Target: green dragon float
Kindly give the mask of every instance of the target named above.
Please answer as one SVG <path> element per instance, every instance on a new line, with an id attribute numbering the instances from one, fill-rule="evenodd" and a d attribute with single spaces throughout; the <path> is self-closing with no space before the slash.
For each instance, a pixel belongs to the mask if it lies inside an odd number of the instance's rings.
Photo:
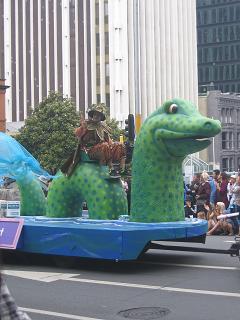
<path id="1" fill-rule="evenodd" d="M 220 122 L 201 115 L 193 104 L 187 101 L 179 99 L 174 99 L 166 102 L 146 119 L 136 140 L 134 147 L 132 166 L 131 221 L 142 222 L 184 221 L 182 162 L 187 155 L 206 148 L 210 143 L 210 138 L 219 133 L 221 129 Z M 119 215 L 127 215 L 127 201 L 125 192 L 119 179 L 110 179 L 108 172 L 108 168 L 91 161 L 84 154 L 72 175 L 68 177 L 62 174 L 55 178 L 50 186 L 47 199 L 46 200 L 38 182 L 29 171 L 25 178 L 17 180 L 21 193 L 21 215 L 28 216 L 44 215 L 57 218 L 76 217 L 81 215 L 83 201 L 87 201 L 90 219 L 112 220 L 118 219 Z"/>

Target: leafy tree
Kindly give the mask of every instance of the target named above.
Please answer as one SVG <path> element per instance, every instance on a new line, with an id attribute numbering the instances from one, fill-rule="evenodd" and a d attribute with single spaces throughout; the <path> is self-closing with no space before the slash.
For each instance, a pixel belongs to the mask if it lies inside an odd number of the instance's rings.
<path id="1" fill-rule="evenodd" d="M 27 119 L 23 128 L 21 128 L 20 132 L 16 139 L 40 162 L 41 166 L 53 174 L 59 169 L 71 153 L 76 148 L 77 142 L 74 133 L 74 129 L 79 125 L 79 116 L 73 103 L 70 99 L 64 98 L 61 93 L 50 92 L 49 96 L 42 101 L 39 105 L 34 108 L 31 116 Z"/>

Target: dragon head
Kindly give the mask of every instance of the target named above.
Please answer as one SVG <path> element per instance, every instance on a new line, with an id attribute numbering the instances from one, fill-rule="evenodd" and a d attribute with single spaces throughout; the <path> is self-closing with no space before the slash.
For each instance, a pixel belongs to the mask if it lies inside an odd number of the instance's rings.
<path id="1" fill-rule="evenodd" d="M 199 151 L 207 147 L 211 142 L 210 138 L 218 134 L 221 130 L 221 125 L 219 121 L 202 116 L 191 102 L 180 99 L 173 99 L 166 102 L 159 108 L 146 120 L 146 124 L 150 130 L 153 141 L 156 145 L 161 144 L 161 148 L 170 156 L 175 157 L 184 157 L 189 154 Z"/>

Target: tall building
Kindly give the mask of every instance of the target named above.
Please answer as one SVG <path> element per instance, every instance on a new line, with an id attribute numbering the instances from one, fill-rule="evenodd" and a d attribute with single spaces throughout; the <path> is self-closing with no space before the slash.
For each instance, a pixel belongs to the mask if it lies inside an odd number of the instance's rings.
<path id="1" fill-rule="evenodd" d="M 130 1 L 117 1 L 111 0 L 108 5 L 111 6 L 111 12 L 116 14 L 109 15 L 109 32 L 110 38 L 114 46 L 109 46 L 116 49 L 111 56 L 110 84 L 112 91 L 111 97 L 114 105 L 118 101 L 122 99 L 129 102 L 129 108 L 131 113 L 140 114 L 143 120 L 153 111 L 167 99 L 175 97 L 180 97 L 185 98 L 197 103 L 197 59 L 196 36 L 196 2 L 189 0 L 164 0 L 142 1 L 138 0 Z M 119 90 L 114 90 L 114 83 L 119 83 Z M 117 12 L 122 12 L 121 16 L 117 18 Z M 116 79 L 111 86 L 111 79 Z M 125 20 L 120 18 L 125 16 Z"/>
<path id="2" fill-rule="evenodd" d="M 6 79 L 6 85 L 10 86 L 6 93 L 6 117 L 8 122 L 22 121 L 29 115 L 32 108 L 48 95 L 49 90 L 59 91 L 71 98 L 76 104 L 77 109 L 84 112 L 91 103 L 102 102 L 106 103 L 109 108 L 111 117 L 115 118 L 123 124 L 129 112 L 144 120 L 153 111 L 167 99 L 178 97 L 184 98 L 197 103 L 197 55 L 196 32 L 196 0 L 130 0 L 0 0 L 0 24 L 3 36 L 0 40 L 0 67 L 2 71 L 2 77 Z"/>
<path id="3" fill-rule="evenodd" d="M 222 131 L 213 140 L 212 144 L 206 149 L 200 152 L 200 158 L 211 165 L 214 168 L 220 168 L 221 171 L 226 171 L 230 172 L 235 171 L 240 168 L 240 95 L 232 93 L 221 93 L 221 91 L 216 90 L 212 90 L 199 96 L 199 109 L 201 113 L 211 118 L 212 117 L 221 121 L 222 127 Z"/>
<path id="4" fill-rule="evenodd" d="M 49 91 L 57 91 L 61 92 L 74 100 L 78 109 L 85 106 L 90 98 L 91 92 L 87 90 L 90 85 L 90 80 L 85 76 L 90 74 L 88 67 L 88 51 L 90 42 L 89 21 L 89 2 L 85 0 L 74 1 L 64 0 L 21 0 L 17 1 L 1 0 L 0 2 L 2 33 L 4 36 L 0 49 L 4 48 L 4 75 L 6 82 L 10 87 L 6 94 L 6 115 L 7 121 L 14 122 L 23 121 L 31 113 L 31 108 L 38 104 L 48 95 Z"/>
<path id="5" fill-rule="evenodd" d="M 216 90 L 220 90 L 223 92 L 231 92 L 240 93 L 240 62 L 239 58 L 240 54 L 240 0 L 197 0 L 197 27 L 198 49 L 198 70 L 199 92 L 203 92 L 207 90 L 206 87 L 210 82 Z"/>

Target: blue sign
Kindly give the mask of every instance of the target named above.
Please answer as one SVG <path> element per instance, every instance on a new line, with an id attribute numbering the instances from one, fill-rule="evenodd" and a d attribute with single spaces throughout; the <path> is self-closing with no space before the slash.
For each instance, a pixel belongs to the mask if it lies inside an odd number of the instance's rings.
<path id="1" fill-rule="evenodd" d="M 16 249 L 17 244 L 20 236 L 23 225 L 23 219 L 4 218 L 0 218 L 0 248 L 5 249 Z"/>

